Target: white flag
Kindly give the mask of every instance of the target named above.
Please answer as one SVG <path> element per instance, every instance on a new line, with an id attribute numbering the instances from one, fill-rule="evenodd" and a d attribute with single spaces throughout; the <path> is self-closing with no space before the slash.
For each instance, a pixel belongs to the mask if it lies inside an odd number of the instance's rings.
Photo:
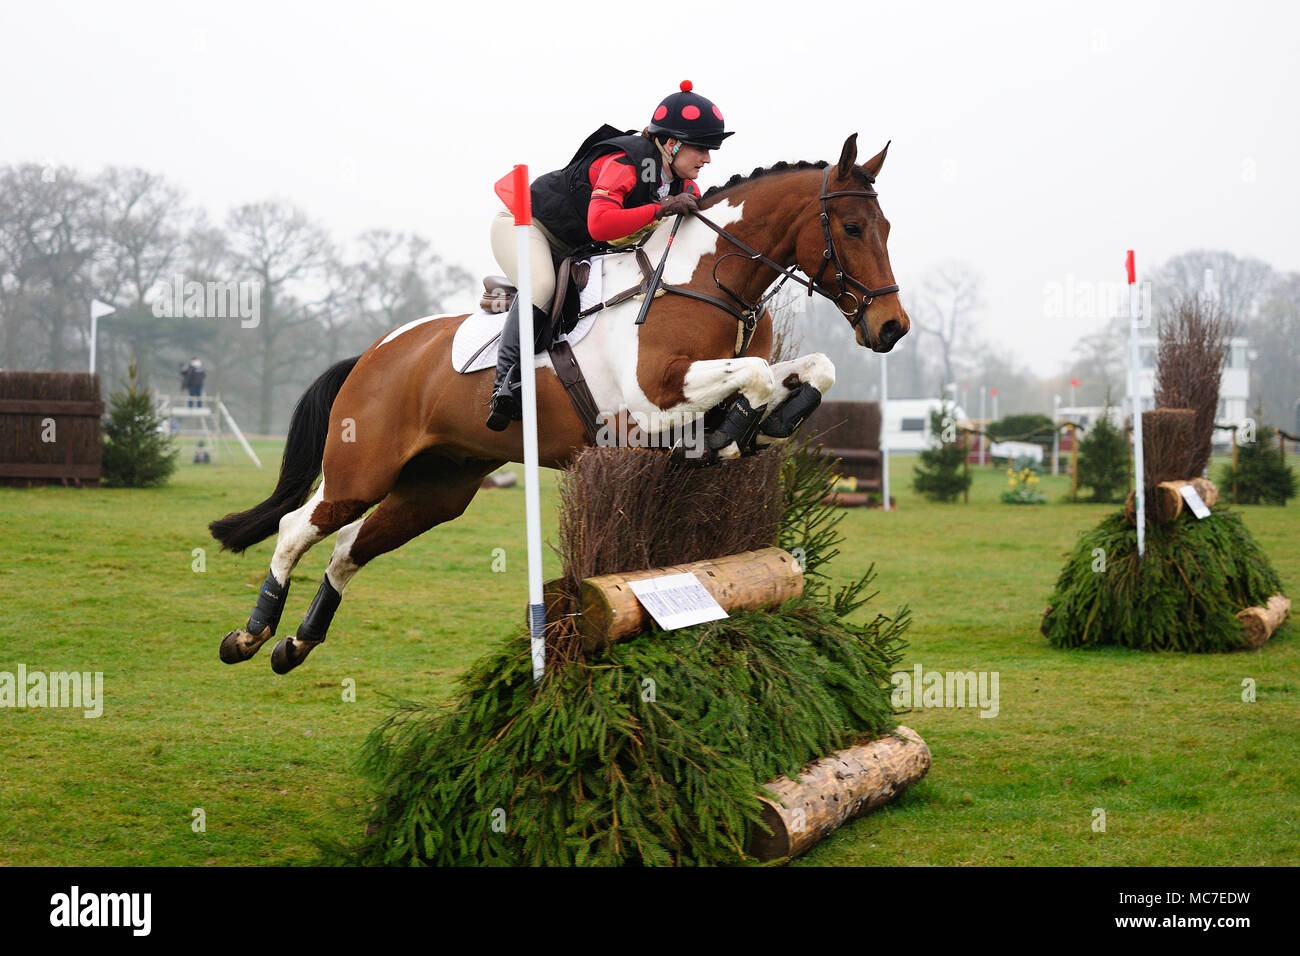
<path id="1" fill-rule="evenodd" d="M 103 303 L 97 299 L 93 299 L 91 307 L 91 313 L 92 319 L 96 319 L 105 315 L 112 313 L 116 311 L 116 307 Z"/>

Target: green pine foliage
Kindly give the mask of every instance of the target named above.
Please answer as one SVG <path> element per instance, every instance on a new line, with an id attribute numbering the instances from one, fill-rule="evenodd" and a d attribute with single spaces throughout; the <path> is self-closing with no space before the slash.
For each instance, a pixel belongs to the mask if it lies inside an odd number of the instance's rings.
<path id="1" fill-rule="evenodd" d="M 931 433 L 939 443 L 937 447 L 928 448 L 920 453 L 913 483 L 914 490 L 930 500 L 941 502 L 953 502 L 968 489 L 974 477 L 963 473 L 963 464 L 967 456 L 967 449 L 964 441 L 944 441 L 945 423 L 951 423 L 949 408 L 945 405 L 942 411 L 936 410 L 931 413 Z"/>
<path id="2" fill-rule="evenodd" d="M 782 546 L 801 549 L 809 564 L 804 595 L 768 612 L 736 612 L 722 621 L 616 642 L 601 656 L 551 666 L 539 687 L 533 686 L 527 635 L 511 638 L 463 675 L 457 699 L 448 708 L 406 703 L 372 733 L 363 752 L 363 767 L 379 788 L 367 838 L 359 846 L 326 848 L 333 862 L 387 865 L 706 865 L 751 863 L 746 836 L 760 821 L 761 784 L 832 751 L 892 730 L 896 725 L 889 698 L 890 676 L 902 654 L 910 614 L 904 607 L 890 617 L 860 615 L 874 571 L 834 594 L 820 567 L 836 550 L 835 517 L 810 506 L 826 489 L 826 470 L 797 454 L 784 471 L 788 492 Z"/>
<path id="3" fill-rule="evenodd" d="M 1205 652 L 1231 651 L 1245 646 L 1243 629 L 1234 616 L 1246 607 L 1262 605 L 1281 590 L 1279 577 L 1236 513 L 1218 508 L 1201 521 L 1186 513 L 1167 525 L 1148 523 L 1143 560 L 1136 553 L 1136 531 L 1119 512 L 1106 518 L 1094 529 L 1083 534 L 1061 573 L 1042 623 L 1042 633 L 1056 647 L 1090 647 L 1118 645 L 1136 649 Z"/>
<path id="4" fill-rule="evenodd" d="M 1121 498 L 1126 493 L 1128 485 L 1128 466 L 1129 448 L 1122 432 L 1110 422 L 1108 404 L 1107 412 L 1102 414 L 1079 443 L 1078 474 L 1078 484 L 1092 489 L 1090 500 L 1094 502 L 1111 502 Z"/>
<path id="5" fill-rule="evenodd" d="M 1226 490 L 1236 487 L 1236 499 L 1239 504 L 1266 504 L 1285 505 L 1287 500 L 1297 495 L 1297 484 L 1295 474 L 1284 460 L 1273 428 L 1264 425 L 1258 431 L 1256 441 L 1239 445 L 1236 470 L 1229 464 L 1221 469 L 1219 487 Z"/>
<path id="6" fill-rule="evenodd" d="M 155 409 L 151 392 L 140 384 L 137 365 L 133 360 L 128 367 L 127 390 L 115 392 L 110 398 L 110 412 L 104 427 L 104 444 L 102 460 L 102 483 L 108 486 L 125 487 L 154 487 L 164 485 L 176 468 L 177 453 L 168 437 L 159 431 L 162 422 Z"/>

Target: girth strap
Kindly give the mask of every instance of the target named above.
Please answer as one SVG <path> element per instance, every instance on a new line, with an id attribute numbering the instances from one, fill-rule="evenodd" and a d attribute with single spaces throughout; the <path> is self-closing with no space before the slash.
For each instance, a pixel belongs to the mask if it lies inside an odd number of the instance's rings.
<path id="1" fill-rule="evenodd" d="M 556 375 L 564 386 L 575 411 L 582 423 L 587 442 L 594 445 L 597 439 L 596 421 L 599 415 L 598 407 L 567 339 L 560 339 L 552 344 L 548 350 Z"/>

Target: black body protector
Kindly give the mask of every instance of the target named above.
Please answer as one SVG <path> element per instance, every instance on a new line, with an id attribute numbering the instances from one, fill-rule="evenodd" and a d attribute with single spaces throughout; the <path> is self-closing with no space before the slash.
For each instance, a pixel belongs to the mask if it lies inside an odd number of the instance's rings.
<path id="1" fill-rule="evenodd" d="M 531 186 L 532 215 L 566 247 L 566 253 L 595 243 L 588 231 L 587 220 L 592 193 L 590 165 L 603 156 L 617 152 L 625 153 L 616 162 L 630 166 L 636 174 L 637 184 L 625 200 L 625 207 L 632 208 L 656 202 L 667 195 L 676 195 L 683 191 L 685 180 L 674 179 L 666 192 L 661 193 L 664 175 L 661 153 L 654 140 L 633 132 L 621 133 L 612 126 L 604 125 L 587 138 L 565 168 L 540 176 Z"/>

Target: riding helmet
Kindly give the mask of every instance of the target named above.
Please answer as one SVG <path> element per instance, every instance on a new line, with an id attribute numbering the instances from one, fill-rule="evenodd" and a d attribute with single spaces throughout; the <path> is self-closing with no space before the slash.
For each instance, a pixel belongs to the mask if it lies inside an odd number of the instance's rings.
<path id="1" fill-rule="evenodd" d="M 733 134 L 726 130 L 722 113 L 711 101 L 694 92 L 692 82 L 687 80 L 680 83 L 680 92 L 674 93 L 663 100 L 654 112 L 648 129 L 651 134 L 663 138 L 672 137 L 687 145 L 710 150 L 719 148 L 723 139 Z"/>

